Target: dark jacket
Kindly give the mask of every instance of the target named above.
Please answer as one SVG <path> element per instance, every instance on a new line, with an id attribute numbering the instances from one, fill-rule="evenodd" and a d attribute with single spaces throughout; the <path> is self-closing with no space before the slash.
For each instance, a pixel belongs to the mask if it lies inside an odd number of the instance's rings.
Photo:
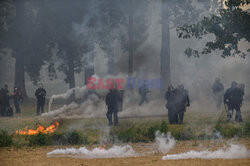
<path id="1" fill-rule="evenodd" d="M 107 107 L 110 109 L 114 109 L 118 111 L 119 105 L 121 101 L 121 98 L 118 91 L 116 90 L 112 90 L 112 91 L 108 93 L 105 100 L 106 102 Z"/>
<path id="2" fill-rule="evenodd" d="M 139 88 L 139 94 L 142 96 L 146 96 L 146 95 L 149 91 L 147 86 L 148 85 L 144 84 Z"/>
<path id="3" fill-rule="evenodd" d="M 168 89 L 166 93 L 165 94 L 165 98 L 167 101 L 166 108 L 171 109 L 172 109 L 175 104 L 176 98 L 176 90 L 174 90 Z"/>
<path id="4" fill-rule="evenodd" d="M 224 87 L 222 83 L 218 81 L 214 82 L 214 83 L 212 87 L 213 93 L 216 94 L 221 93 L 222 92 L 223 94 L 224 90 Z"/>
<path id="5" fill-rule="evenodd" d="M 46 91 L 46 90 L 42 88 L 38 88 L 35 93 L 35 95 L 38 101 L 40 101 L 44 102 L 45 101 Z"/>
<path id="6" fill-rule="evenodd" d="M 189 106 L 190 104 L 188 93 L 189 92 L 185 89 L 178 89 L 177 92 L 176 99 L 175 104 L 176 102 L 177 109 L 180 113 L 181 112 L 186 110 L 186 106 Z"/>
<path id="7" fill-rule="evenodd" d="M 236 87 L 232 87 L 228 89 L 227 89 L 224 95 L 224 103 L 230 105 L 238 105 L 242 104 L 244 93 L 240 88 Z"/>
<path id="8" fill-rule="evenodd" d="M 6 106 L 10 106 L 9 99 L 10 98 L 9 94 L 9 90 L 7 89 L 2 88 L 1 90 L 2 100 L 2 104 Z"/>
<path id="9" fill-rule="evenodd" d="M 23 99 L 21 90 L 19 89 L 15 90 L 14 91 L 13 96 L 14 100 L 19 101 Z"/>

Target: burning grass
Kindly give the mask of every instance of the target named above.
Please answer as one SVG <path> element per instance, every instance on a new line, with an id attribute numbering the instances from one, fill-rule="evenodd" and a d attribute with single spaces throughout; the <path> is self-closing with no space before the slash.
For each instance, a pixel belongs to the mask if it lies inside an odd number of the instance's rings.
<path id="1" fill-rule="evenodd" d="M 27 127 L 23 130 L 16 130 L 16 134 L 23 135 L 30 135 L 43 134 L 47 134 L 54 133 L 58 127 L 59 126 L 59 122 L 54 122 L 53 124 L 46 128 L 43 126 L 39 124 L 38 124 L 36 129 L 28 129 L 28 126 L 25 126 Z"/>

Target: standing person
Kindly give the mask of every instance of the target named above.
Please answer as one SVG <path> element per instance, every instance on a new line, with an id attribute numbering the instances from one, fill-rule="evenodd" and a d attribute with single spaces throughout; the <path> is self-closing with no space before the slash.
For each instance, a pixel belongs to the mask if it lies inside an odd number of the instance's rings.
<path id="1" fill-rule="evenodd" d="M 177 123 L 182 124 L 183 124 L 184 112 L 186 112 L 186 107 L 189 107 L 190 106 L 189 95 L 188 97 L 188 92 L 185 88 L 184 90 L 184 86 L 182 84 L 178 86 L 176 101 L 177 115 Z"/>
<path id="2" fill-rule="evenodd" d="M 216 103 L 217 110 L 218 109 L 220 109 L 221 105 L 224 92 L 224 87 L 222 83 L 221 83 L 219 78 L 216 78 L 214 84 L 212 85 L 212 89 Z"/>
<path id="3" fill-rule="evenodd" d="M 16 87 L 14 87 L 13 97 L 14 101 L 14 105 L 16 110 L 16 113 L 21 113 L 21 110 L 19 104 L 20 101 L 23 100 L 22 95 L 22 93 L 20 89 Z"/>
<path id="4" fill-rule="evenodd" d="M 149 92 L 148 88 L 147 81 L 144 81 L 143 85 L 139 88 L 139 93 L 141 96 L 141 100 L 139 104 L 140 107 L 144 102 L 144 100 L 147 104 L 148 103 L 147 96 L 148 91 Z"/>
<path id="5" fill-rule="evenodd" d="M 9 99 L 10 96 L 9 95 L 8 85 L 4 85 L 4 89 L 3 87 L 1 91 L 2 97 L 2 109 L 1 116 L 7 116 L 7 110 L 10 106 Z"/>
<path id="6" fill-rule="evenodd" d="M 112 121 L 112 113 L 114 117 L 114 124 L 114 125 L 118 125 L 118 115 L 117 115 L 119 107 L 121 100 L 118 90 L 114 89 L 110 89 L 110 92 L 107 94 L 106 99 L 105 99 L 108 110 L 106 114 L 107 118 L 109 122 L 109 125 L 112 125 L 113 124 Z"/>
<path id="7" fill-rule="evenodd" d="M 238 88 L 241 90 L 240 97 L 240 108 L 242 106 L 243 98 L 244 94 L 245 84 L 239 84 Z M 243 122 L 241 114 L 241 110 L 240 109 L 237 113 L 236 111 L 236 115 L 235 120 L 238 122 Z"/>
<path id="8" fill-rule="evenodd" d="M 170 86 L 169 84 L 168 89 L 165 94 L 165 98 L 167 101 L 166 107 L 168 110 L 168 115 L 169 123 L 171 124 L 175 124 L 176 122 L 176 107 L 175 103 L 176 95 L 176 91 L 171 84 Z"/>
<path id="9" fill-rule="evenodd" d="M 40 82 L 39 87 L 35 92 L 35 95 L 37 99 L 37 116 L 40 115 L 40 110 L 41 108 L 41 113 L 44 113 L 44 107 L 45 103 L 46 91 L 43 87 L 43 84 L 41 83 Z"/>
<path id="10" fill-rule="evenodd" d="M 232 118 L 234 109 L 236 110 L 236 113 L 235 120 L 238 122 L 242 121 L 240 108 L 242 103 L 243 99 L 244 92 L 239 88 L 237 87 L 237 83 L 234 81 L 233 81 L 230 88 L 227 89 L 224 95 L 224 104 L 226 104 L 228 108 L 227 115 L 227 121 L 228 123 L 231 119 Z"/>

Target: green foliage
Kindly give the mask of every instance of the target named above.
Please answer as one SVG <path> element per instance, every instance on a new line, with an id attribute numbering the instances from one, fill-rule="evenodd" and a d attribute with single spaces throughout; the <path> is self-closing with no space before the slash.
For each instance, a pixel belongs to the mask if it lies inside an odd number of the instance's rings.
<path id="1" fill-rule="evenodd" d="M 160 127 L 160 132 L 165 133 L 167 133 L 168 129 L 168 126 L 166 121 L 162 120 Z"/>
<path id="2" fill-rule="evenodd" d="M 51 145 L 51 140 L 48 134 L 38 133 L 39 134 L 27 136 L 26 138 L 28 141 L 28 145 L 31 146 L 38 146 Z"/>
<path id="3" fill-rule="evenodd" d="M 192 128 L 187 128 L 184 126 L 180 125 L 176 126 L 178 125 L 175 125 L 170 129 L 169 130 L 174 138 L 178 140 L 190 140 L 195 138 L 195 137 L 191 129 Z"/>
<path id="4" fill-rule="evenodd" d="M 35 146 L 54 145 L 72 145 L 87 144 L 89 143 L 87 137 L 82 135 L 81 133 L 75 130 L 65 133 L 57 133 L 47 134 L 39 133 L 36 135 L 26 136 L 26 140 L 28 141 L 28 145 L 31 146 Z"/>
<path id="5" fill-rule="evenodd" d="M 250 136 L 250 121 L 247 121 L 244 126 L 243 129 L 243 135 L 246 136 Z"/>
<path id="6" fill-rule="evenodd" d="M 212 34 L 215 36 L 215 40 L 207 42 L 205 46 L 202 51 L 192 50 L 194 49 L 188 48 L 185 52 L 185 54 L 190 57 L 191 56 L 198 57 L 202 54 L 208 54 L 216 50 L 221 50 L 223 51 L 221 56 L 224 58 L 228 56 L 233 56 L 238 55 L 245 58 L 246 54 L 238 49 L 238 42 L 242 39 L 246 39 L 249 43 L 250 39 L 250 33 L 249 29 L 250 25 L 250 15 L 247 11 L 243 11 L 242 6 L 250 4 L 250 0 L 226 0 L 225 4 L 227 8 L 218 10 L 218 14 L 213 14 L 208 17 L 204 17 L 202 20 L 195 24 L 190 25 L 186 24 L 177 28 L 177 34 L 179 38 L 187 39 L 193 37 L 197 39 L 201 39 L 208 34 Z"/>
<path id="7" fill-rule="evenodd" d="M 154 141 L 155 137 L 155 132 L 159 130 L 159 131 L 163 133 L 167 133 L 168 129 L 168 126 L 165 120 L 160 123 L 152 123 L 148 124 L 132 125 L 128 126 L 128 125 L 121 127 L 119 126 L 114 128 L 114 134 L 117 135 L 118 139 L 123 141 L 124 142 L 145 142 Z"/>
<path id="8" fill-rule="evenodd" d="M 4 147 L 11 146 L 13 143 L 12 137 L 9 135 L 7 131 L 3 130 L 1 130 L 0 133 L 0 147 Z"/>
<path id="9" fill-rule="evenodd" d="M 88 144 L 88 140 L 86 136 L 83 136 L 79 131 L 78 133 L 75 129 L 74 131 L 67 133 L 66 132 L 66 136 L 68 143 L 69 144 L 73 145 L 80 144 Z"/>
<path id="10" fill-rule="evenodd" d="M 242 128 L 241 127 L 237 127 L 230 123 L 226 123 L 218 122 L 215 127 L 215 129 L 214 127 L 215 131 L 219 131 L 223 137 L 231 138 L 232 137 L 237 136 L 241 136 L 242 132 Z"/>

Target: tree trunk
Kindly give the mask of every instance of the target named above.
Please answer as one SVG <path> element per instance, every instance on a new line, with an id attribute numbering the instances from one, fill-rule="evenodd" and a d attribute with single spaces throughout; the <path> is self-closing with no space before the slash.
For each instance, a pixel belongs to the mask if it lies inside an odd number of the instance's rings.
<path id="1" fill-rule="evenodd" d="M 25 86 L 25 64 L 23 51 L 24 47 L 24 43 L 17 42 L 21 40 L 14 40 L 16 41 L 12 42 L 13 46 L 13 56 L 15 59 L 15 75 L 14 86 L 15 86 L 21 89 L 23 97 L 24 98 L 28 98 Z M 18 36 L 23 27 L 21 25 L 23 18 L 24 20 L 25 7 L 24 5 L 25 1 L 23 2 L 17 1 L 19 0 L 14 0 L 13 2 L 15 6 L 16 10 L 16 13 L 15 26 L 19 25 L 18 26 L 18 32 L 17 36 Z"/>
<path id="2" fill-rule="evenodd" d="M 128 42 L 129 55 L 128 60 L 128 72 L 129 76 L 132 76 L 133 74 L 133 64 L 134 48 L 134 37 L 133 32 L 134 34 L 133 30 L 134 32 L 133 28 L 134 24 L 133 26 L 134 22 L 133 17 L 133 11 L 131 11 L 129 15 L 128 30 L 128 34 L 129 32 L 128 37 L 129 37 Z M 130 0 L 131 5 L 133 4 L 132 1 L 133 0 Z"/>
<path id="3" fill-rule="evenodd" d="M 108 74 L 113 75 L 116 73 L 114 67 L 114 50 L 112 47 L 110 50 L 109 48 L 107 52 L 108 54 Z"/>
<path id="4" fill-rule="evenodd" d="M 74 68 L 74 61 L 72 56 L 69 56 L 68 65 L 69 69 L 68 74 L 69 85 L 69 89 L 75 88 L 75 77 L 74 73 L 75 75 Z M 74 91 L 70 98 L 70 102 L 75 101 L 75 91 Z"/>
<path id="5" fill-rule="evenodd" d="M 162 33 L 161 52 L 161 77 L 163 85 L 162 87 L 165 89 L 167 89 L 167 87 L 170 83 L 171 85 L 171 80 L 170 61 L 170 38 L 169 19 L 169 3 L 167 3 L 167 0 L 162 0 L 162 6 L 161 10 L 162 18 Z"/>
<path id="6" fill-rule="evenodd" d="M 27 94 L 25 86 L 25 75 L 24 64 L 22 54 L 21 56 L 19 52 L 17 52 L 15 56 L 15 81 L 14 86 L 20 88 L 22 92 L 23 98 L 27 98 L 28 97 Z"/>
<path id="7" fill-rule="evenodd" d="M 95 72 L 94 69 L 94 53 L 92 54 L 88 54 L 88 55 L 87 59 L 88 63 L 85 67 L 85 85 L 87 85 L 87 78 L 93 76 Z"/>

